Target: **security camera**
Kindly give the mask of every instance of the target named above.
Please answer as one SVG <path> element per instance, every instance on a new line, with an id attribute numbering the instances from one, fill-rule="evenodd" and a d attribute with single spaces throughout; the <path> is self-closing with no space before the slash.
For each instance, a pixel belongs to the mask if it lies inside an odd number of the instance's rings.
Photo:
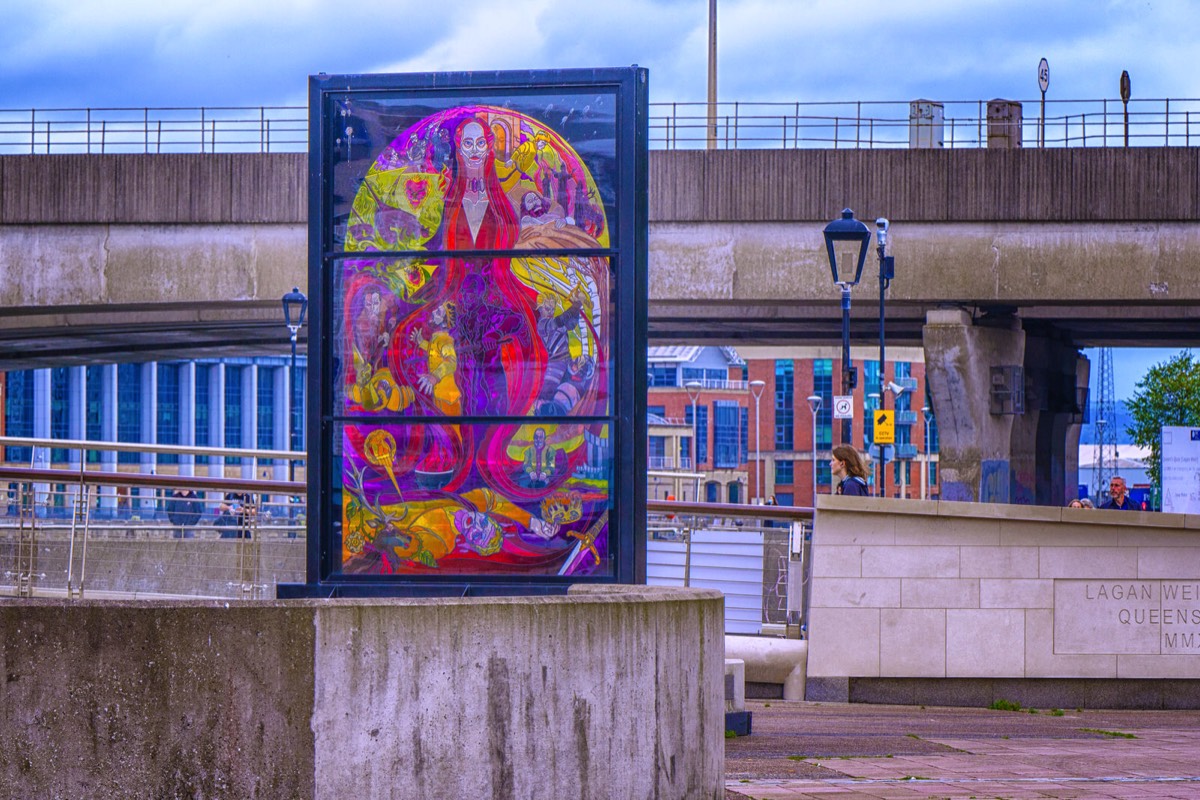
<path id="1" fill-rule="evenodd" d="M 882 247 L 886 246 L 887 240 L 887 233 L 889 225 L 889 221 L 885 218 L 881 218 L 876 219 L 877 234 L 877 238 L 879 246 Z"/>
<path id="2" fill-rule="evenodd" d="M 875 223 L 877 227 L 881 231 L 886 233 L 889 226 L 889 222 L 886 218 L 882 218 L 882 217 L 877 219 Z"/>
<path id="3" fill-rule="evenodd" d="M 906 390 L 906 387 L 899 384 L 893 381 L 888 381 L 888 389 L 898 396 Z"/>

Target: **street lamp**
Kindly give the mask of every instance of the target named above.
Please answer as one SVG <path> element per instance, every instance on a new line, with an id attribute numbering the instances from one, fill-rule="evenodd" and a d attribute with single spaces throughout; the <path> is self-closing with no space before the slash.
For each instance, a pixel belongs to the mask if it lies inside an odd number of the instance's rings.
<path id="1" fill-rule="evenodd" d="M 886 366 L 885 353 L 885 301 L 886 291 L 894 274 L 894 258 L 885 254 L 888 236 L 889 220 L 881 217 L 876 220 L 877 253 L 879 262 L 879 371 L 881 391 L 879 410 L 886 410 L 884 399 L 887 393 L 882 391 Z M 886 481 L 886 452 L 883 446 L 879 446 L 879 474 L 881 483 Z M 878 492 L 879 496 L 887 496 L 880 485 Z"/>
<path id="2" fill-rule="evenodd" d="M 692 469 L 694 473 L 699 474 L 697 458 L 697 433 L 698 429 L 697 410 L 697 402 L 702 385 L 699 381 L 692 380 L 684 384 L 691 401 L 692 411 L 692 445 L 691 449 Z M 699 501 L 699 478 L 696 478 L 694 501 Z"/>
<path id="3" fill-rule="evenodd" d="M 822 396 L 814 394 L 806 398 L 810 409 L 812 420 L 812 505 L 815 509 L 816 504 L 817 488 L 817 443 L 816 432 L 817 428 L 816 424 L 818 414 L 822 406 Z"/>
<path id="4" fill-rule="evenodd" d="M 755 454 L 756 498 L 761 503 L 763 496 L 762 471 L 760 445 L 760 399 L 765 387 L 765 382 L 761 380 L 754 380 L 749 383 L 749 387 L 754 398 L 756 415 L 755 434 Z"/>
<path id="5" fill-rule="evenodd" d="M 865 260 L 870 234 L 866 226 L 855 218 L 852 209 L 845 208 L 841 217 L 825 226 L 823 233 L 834 284 L 842 290 L 842 394 L 849 394 L 857 385 L 857 376 L 850 365 L 849 334 L 851 287 L 859 282 Z M 851 445 L 851 421 L 847 418 L 843 423 L 842 442 Z"/>
<path id="6" fill-rule="evenodd" d="M 289 381 L 289 405 L 291 412 L 290 417 L 296 415 L 298 420 L 298 410 L 294 401 L 296 394 L 295 388 L 296 372 L 296 352 L 298 331 L 304 324 L 309 299 L 295 286 L 291 291 L 282 296 L 282 301 L 285 323 L 290 332 L 291 354 Z M 294 450 L 294 436 L 295 420 L 289 419 L 288 432 L 288 451 Z M 289 481 L 294 482 L 295 459 L 289 456 Z"/>
<path id="7" fill-rule="evenodd" d="M 924 472 L 923 476 L 922 499 L 928 499 L 929 493 L 929 470 L 930 448 L 930 426 L 933 416 L 931 408 L 927 405 L 922 407 L 922 412 L 925 424 L 924 432 L 925 436 Z"/>

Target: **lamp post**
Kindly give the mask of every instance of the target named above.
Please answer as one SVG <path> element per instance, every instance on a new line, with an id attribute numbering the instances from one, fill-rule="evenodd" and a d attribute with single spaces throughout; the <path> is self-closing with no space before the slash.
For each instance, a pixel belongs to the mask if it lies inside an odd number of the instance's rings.
<path id="1" fill-rule="evenodd" d="M 839 219 L 830 222 L 823 230 L 827 253 L 834 283 L 841 289 L 842 309 L 842 377 L 841 390 L 844 395 L 850 393 L 857 385 L 857 374 L 850 365 L 849 332 L 851 289 L 860 280 L 870 237 L 867 227 L 855 218 L 852 209 L 846 208 Z M 851 444 L 851 422 L 847 418 L 843 421 L 842 438 L 843 444 Z"/>
<path id="2" fill-rule="evenodd" d="M 877 496 L 884 496 L 880 484 L 880 475 L 878 471 L 878 466 L 879 456 L 882 452 L 882 446 L 875 442 L 874 429 L 874 419 L 873 412 L 880 407 L 881 393 L 877 392 L 873 392 L 867 395 L 867 403 L 868 409 L 871 413 L 872 425 L 872 441 L 875 447 L 876 453 L 872 458 L 872 470 L 874 489 Z M 864 439 L 865 437 L 865 422 L 864 424 Z M 870 455 L 870 447 L 868 446 L 868 452 Z"/>
<path id="3" fill-rule="evenodd" d="M 817 452 L 816 423 L 818 414 L 822 406 L 822 396 L 814 394 L 806 398 L 810 409 L 812 420 L 812 505 L 815 509 L 816 504 L 817 488 L 817 463 L 818 459 Z"/>
<path id="4" fill-rule="evenodd" d="M 884 377 L 886 368 L 885 351 L 885 307 L 886 291 L 894 274 L 894 258 L 886 255 L 889 221 L 881 217 L 876 220 L 877 253 L 879 262 L 879 373 L 881 390 L 879 409 L 886 410 L 884 383 Z M 879 479 L 881 483 L 886 481 L 886 451 L 884 446 L 879 446 Z M 887 496 L 881 485 L 878 489 L 878 496 Z"/>
<path id="5" fill-rule="evenodd" d="M 309 299 L 295 286 L 291 291 L 282 296 L 282 301 L 285 323 L 290 333 L 291 357 L 289 379 L 289 402 L 288 451 L 294 450 L 294 426 L 292 416 L 297 414 L 298 410 L 292 401 L 295 397 L 296 353 L 298 332 L 304 323 Z M 295 460 L 289 456 L 289 481 L 294 482 L 294 471 Z"/>
<path id="6" fill-rule="evenodd" d="M 760 439 L 760 399 L 765 387 L 765 382 L 761 380 L 754 380 L 748 384 L 755 401 L 755 456 L 756 498 L 761 505 L 763 498 L 762 469 L 761 462 Z"/>
<path id="7" fill-rule="evenodd" d="M 930 425 L 933 415 L 930 407 L 928 405 L 921 407 L 925 425 L 924 432 L 925 444 L 922 495 L 923 500 L 928 499 L 930 486 L 929 483 L 930 435 Z"/>
<path id="8" fill-rule="evenodd" d="M 692 469 L 694 473 L 699 474 L 697 458 L 698 449 L 697 444 L 698 429 L 697 408 L 697 402 L 702 385 L 699 381 L 690 381 L 684 384 L 691 401 L 692 411 L 692 444 L 691 451 Z M 697 477 L 694 500 L 699 502 L 699 480 Z"/>

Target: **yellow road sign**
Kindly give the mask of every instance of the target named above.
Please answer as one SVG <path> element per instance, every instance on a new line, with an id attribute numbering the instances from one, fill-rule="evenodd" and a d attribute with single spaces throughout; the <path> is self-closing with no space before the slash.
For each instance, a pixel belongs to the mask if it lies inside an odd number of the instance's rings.
<path id="1" fill-rule="evenodd" d="M 874 429 L 873 442 L 876 444 L 894 444 L 895 438 L 894 411 L 886 410 L 874 410 Z"/>

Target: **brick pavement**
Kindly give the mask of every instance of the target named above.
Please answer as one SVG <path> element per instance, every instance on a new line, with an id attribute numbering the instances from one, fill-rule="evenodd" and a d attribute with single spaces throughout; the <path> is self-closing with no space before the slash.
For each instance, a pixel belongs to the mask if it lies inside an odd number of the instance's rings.
<path id="1" fill-rule="evenodd" d="M 1030 800 L 1052 798 L 1147 800 L 1151 798 L 1200 798 L 1200 711 L 1129 711 L 1037 709 L 1037 713 L 978 709 L 749 701 L 746 707 L 753 712 L 754 735 L 726 741 L 727 800 L 921 800 L 929 798 Z"/>

